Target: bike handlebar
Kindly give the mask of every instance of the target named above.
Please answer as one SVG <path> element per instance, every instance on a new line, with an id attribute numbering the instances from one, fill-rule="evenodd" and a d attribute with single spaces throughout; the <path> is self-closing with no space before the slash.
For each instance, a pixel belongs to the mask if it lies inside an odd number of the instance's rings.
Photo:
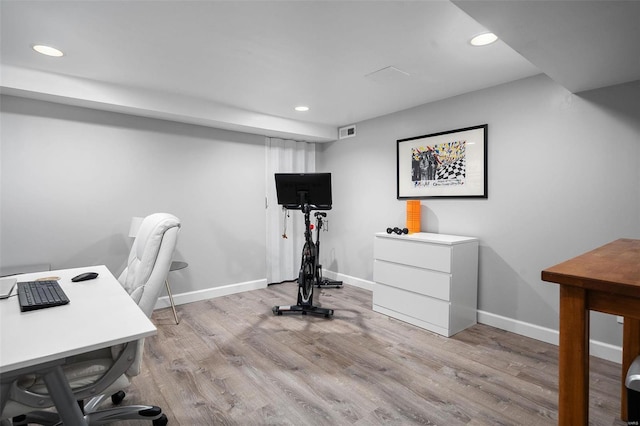
<path id="1" fill-rule="evenodd" d="M 284 208 L 290 210 L 304 210 L 304 207 L 308 205 L 308 211 L 317 210 L 331 210 L 333 206 L 329 205 L 317 205 L 307 204 L 305 206 L 292 204 L 287 204 L 289 205 L 283 205 Z"/>

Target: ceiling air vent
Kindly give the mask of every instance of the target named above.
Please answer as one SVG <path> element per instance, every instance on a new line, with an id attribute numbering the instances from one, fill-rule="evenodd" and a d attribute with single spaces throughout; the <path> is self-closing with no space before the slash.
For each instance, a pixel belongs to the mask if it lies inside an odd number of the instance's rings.
<path id="1" fill-rule="evenodd" d="M 352 137 L 356 136 L 356 126 L 354 125 L 349 125 L 351 126 L 346 126 L 338 129 L 339 131 L 339 139 L 343 139 Z"/>

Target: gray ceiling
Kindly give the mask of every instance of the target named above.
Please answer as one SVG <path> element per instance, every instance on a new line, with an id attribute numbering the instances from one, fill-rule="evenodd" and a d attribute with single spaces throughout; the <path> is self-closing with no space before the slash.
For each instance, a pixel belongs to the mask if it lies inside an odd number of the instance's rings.
<path id="1" fill-rule="evenodd" d="M 545 73 L 572 93 L 640 79 L 640 1 L 284 1 L 0 1 L 2 86 L 4 93 L 127 112 L 270 135 L 283 135 L 317 141 L 334 139 L 335 128 L 419 105 L 538 74 Z M 488 29 L 502 39 L 491 46 L 470 47 L 469 38 Z M 66 52 L 63 58 L 48 58 L 32 52 L 30 45 L 40 43 L 53 45 Z M 292 109 L 300 103 L 312 109 L 302 114 Z M 55 88 L 45 87 L 41 72 L 45 72 Z"/>
<path id="2" fill-rule="evenodd" d="M 500 36 L 512 48 L 557 82 L 574 93 L 632 81 L 640 80 L 640 1 L 575 1 L 453 1 L 461 8 L 480 23 Z"/>

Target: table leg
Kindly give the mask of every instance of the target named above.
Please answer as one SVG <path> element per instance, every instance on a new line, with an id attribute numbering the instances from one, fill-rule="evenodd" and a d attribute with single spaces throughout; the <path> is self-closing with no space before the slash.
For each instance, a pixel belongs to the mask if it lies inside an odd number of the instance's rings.
<path id="1" fill-rule="evenodd" d="M 558 421 L 559 426 L 570 425 L 588 425 L 589 369 L 589 312 L 587 308 L 587 294 L 586 290 L 576 287 L 560 285 L 560 330 L 559 353 L 559 388 Z"/>
<path id="2" fill-rule="evenodd" d="M 633 318 L 625 317 L 623 327 L 623 347 L 622 370 L 621 406 L 621 418 L 624 422 L 628 420 L 627 405 L 627 392 L 625 384 L 626 375 L 630 365 L 639 354 L 640 356 L 640 320 Z"/>
<path id="3" fill-rule="evenodd" d="M 173 312 L 176 324 L 179 324 L 179 322 L 175 306 L 170 287 L 168 281 L 168 279 L 165 279 L 165 283 L 170 302 Z"/>

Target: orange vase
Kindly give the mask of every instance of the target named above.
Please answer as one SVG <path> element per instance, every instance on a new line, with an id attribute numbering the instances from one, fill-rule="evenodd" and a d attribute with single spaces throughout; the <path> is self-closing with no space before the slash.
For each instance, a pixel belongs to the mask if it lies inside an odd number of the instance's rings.
<path id="1" fill-rule="evenodd" d="M 420 219 L 420 215 L 421 205 L 419 200 L 407 200 L 406 226 L 410 234 L 420 232 L 421 228 Z"/>

